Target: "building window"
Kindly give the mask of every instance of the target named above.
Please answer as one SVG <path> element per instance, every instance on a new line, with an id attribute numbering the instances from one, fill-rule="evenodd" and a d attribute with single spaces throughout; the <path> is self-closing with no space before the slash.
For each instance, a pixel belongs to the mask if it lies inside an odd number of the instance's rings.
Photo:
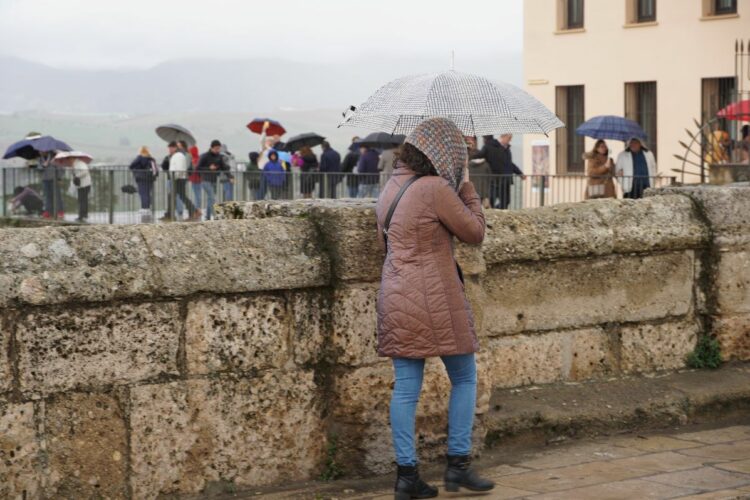
<path id="1" fill-rule="evenodd" d="M 714 4 L 713 11 L 714 16 L 715 15 L 737 14 L 737 0 L 713 0 Z"/>
<path id="2" fill-rule="evenodd" d="M 567 0 L 567 29 L 581 29 L 584 25 L 584 14 L 583 12 L 584 0 Z"/>
<path id="3" fill-rule="evenodd" d="M 716 117 L 717 112 L 731 103 L 736 90 L 734 77 L 721 77 L 719 78 L 705 78 L 702 80 L 701 105 L 701 120 L 703 124 L 707 123 Z M 733 134 L 735 128 L 725 119 L 718 119 L 718 126 L 719 130 L 727 131 Z M 731 138 L 736 139 L 736 137 Z"/>
<path id="4" fill-rule="evenodd" d="M 556 112 L 566 126 L 556 130 L 556 151 L 557 173 L 584 173 L 584 163 L 582 158 L 584 151 L 584 137 L 576 134 L 576 130 L 580 124 L 584 122 L 584 85 L 556 87 Z"/>
<path id="5" fill-rule="evenodd" d="M 656 82 L 635 82 L 625 84 L 625 117 L 635 121 L 641 125 L 647 135 L 647 147 L 651 150 L 655 157 L 657 156 L 657 91 Z"/>
<path id="6" fill-rule="evenodd" d="M 703 13 L 704 17 L 721 16 L 727 15 L 732 16 L 737 14 L 737 0 L 703 0 Z"/>
<path id="7" fill-rule="evenodd" d="M 637 23 L 652 22 L 656 21 L 656 0 L 637 0 L 636 12 L 635 19 Z"/>
<path id="8" fill-rule="evenodd" d="M 584 25 L 584 0 L 558 0 L 558 31 L 572 30 L 583 29 Z"/>

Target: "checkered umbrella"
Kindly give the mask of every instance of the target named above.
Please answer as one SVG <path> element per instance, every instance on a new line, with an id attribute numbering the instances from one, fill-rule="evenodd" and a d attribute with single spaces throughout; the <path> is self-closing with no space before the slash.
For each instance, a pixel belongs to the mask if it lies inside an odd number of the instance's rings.
<path id="1" fill-rule="evenodd" d="M 473 136 L 506 133 L 545 133 L 564 125 L 557 117 L 535 98 L 511 84 L 495 82 L 483 77 L 450 70 L 442 73 L 417 75 L 399 78 L 382 87 L 358 108 L 351 107 L 340 126 L 351 126 L 408 134 L 422 121 L 431 117 L 442 117 L 451 119 L 465 135 Z"/>

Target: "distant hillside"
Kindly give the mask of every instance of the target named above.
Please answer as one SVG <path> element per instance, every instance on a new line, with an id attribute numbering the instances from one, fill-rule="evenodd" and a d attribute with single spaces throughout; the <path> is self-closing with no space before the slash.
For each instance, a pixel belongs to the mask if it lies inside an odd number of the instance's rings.
<path id="1" fill-rule="evenodd" d="M 48 112 L 107 113 L 237 112 L 248 110 L 270 110 L 286 108 L 307 109 L 343 109 L 350 104 L 358 104 L 381 85 L 394 78 L 412 73 L 433 72 L 446 69 L 448 60 L 369 57 L 351 63 L 317 64 L 286 61 L 282 59 L 212 60 L 170 61 L 145 70 L 111 71 L 84 71 L 54 68 L 10 57 L 0 57 L 3 76 L 0 80 L 0 111 L 7 112 L 33 110 Z M 458 70 L 476 73 L 520 85 L 522 74 L 522 57 L 519 53 L 478 60 L 466 59 L 456 66 Z"/>
<path id="2" fill-rule="evenodd" d="M 335 148 L 344 151 L 353 135 L 368 132 L 336 127 L 341 119 L 341 112 L 350 104 L 359 104 L 384 83 L 407 74 L 441 71 L 447 66 L 436 60 L 366 58 L 350 64 L 319 65 L 275 60 L 194 60 L 165 63 L 149 69 L 126 71 L 79 71 L 54 68 L 14 58 L 0 57 L 0 66 L 3 70 L 0 80 L 0 146 L 2 150 L 32 130 L 54 135 L 68 142 L 72 147 L 92 153 L 98 161 L 124 162 L 134 158 L 139 145 L 149 145 L 157 155 L 163 154 L 164 144 L 153 133 L 157 125 L 171 122 L 180 123 L 194 132 L 202 151 L 214 137 L 226 142 L 239 158 L 246 159 L 248 151 L 258 150 L 258 137 L 247 130 L 244 125 L 254 116 L 271 116 L 282 121 L 290 134 L 313 131 L 328 137 Z M 463 61 L 456 68 L 520 85 L 522 76 L 521 53 L 488 59 Z"/>

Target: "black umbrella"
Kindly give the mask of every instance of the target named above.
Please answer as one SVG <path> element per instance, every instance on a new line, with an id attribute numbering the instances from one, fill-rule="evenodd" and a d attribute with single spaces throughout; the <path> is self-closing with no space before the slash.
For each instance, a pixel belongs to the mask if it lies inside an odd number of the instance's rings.
<path id="1" fill-rule="evenodd" d="M 386 149 L 393 148 L 403 143 L 405 139 L 405 135 L 396 134 L 392 134 L 384 132 L 376 132 L 370 134 L 360 141 L 358 143 L 359 146 L 364 146 L 374 148 Z"/>
<path id="2" fill-rule="evenodd" d="M 315 133 L 304 133 L 292 137 L 287 140 L 283 148 L 283 150 L 291 152 L 297 151 L 303 147 L 314 147 L 320 145 L 326 138 Z"/>

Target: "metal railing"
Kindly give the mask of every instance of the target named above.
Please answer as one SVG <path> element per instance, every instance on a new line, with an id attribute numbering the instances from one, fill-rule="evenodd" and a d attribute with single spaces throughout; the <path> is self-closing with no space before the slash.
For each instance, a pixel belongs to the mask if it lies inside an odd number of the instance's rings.
<path id="1" fill-rule="evenodd" d="M 0 191 L 2 195 L 2 215 L 6 217 L 39 217 L 110 224 L 141 223 L 181 220 L 205 220 L 212 217 L 212 204 L 228 201 L 249 201 L 267 199 L 334 198 L 377 197 L 388 178 L 380 174 L 308 173 L 297 172 L 283 173 L 236 171 L 205 175 L 201 178 L 174 178 L 162 171 L 154 178 L 148 171 L 135 174 L 125 166 L 110 165 L 90 167 L 91 186 L 86 188 L 73 184 L 73 171 L 56 167 L 53 172 L 24 167 L 0 167 Z M 583 175 L 529 175 L 524 177 L 512 175 L 472 175 L 471 179 L 486 207 L 517 209 L 540 207 L 567 202 L 576 202 L 605 194 L 602 188 L 592 190 L 586 187 L 597 181 Z M 619 177 L 598 180 L 608 182 L 607 194 L 622 198 L 622 185 L 634 184 L 638 187 L 660 187 L 675 183 L 675 177 L 658 176 L 650 178 L 623 179 Z M 29 188 L 20 203 L 16 195 L 25 188 Z"/>

